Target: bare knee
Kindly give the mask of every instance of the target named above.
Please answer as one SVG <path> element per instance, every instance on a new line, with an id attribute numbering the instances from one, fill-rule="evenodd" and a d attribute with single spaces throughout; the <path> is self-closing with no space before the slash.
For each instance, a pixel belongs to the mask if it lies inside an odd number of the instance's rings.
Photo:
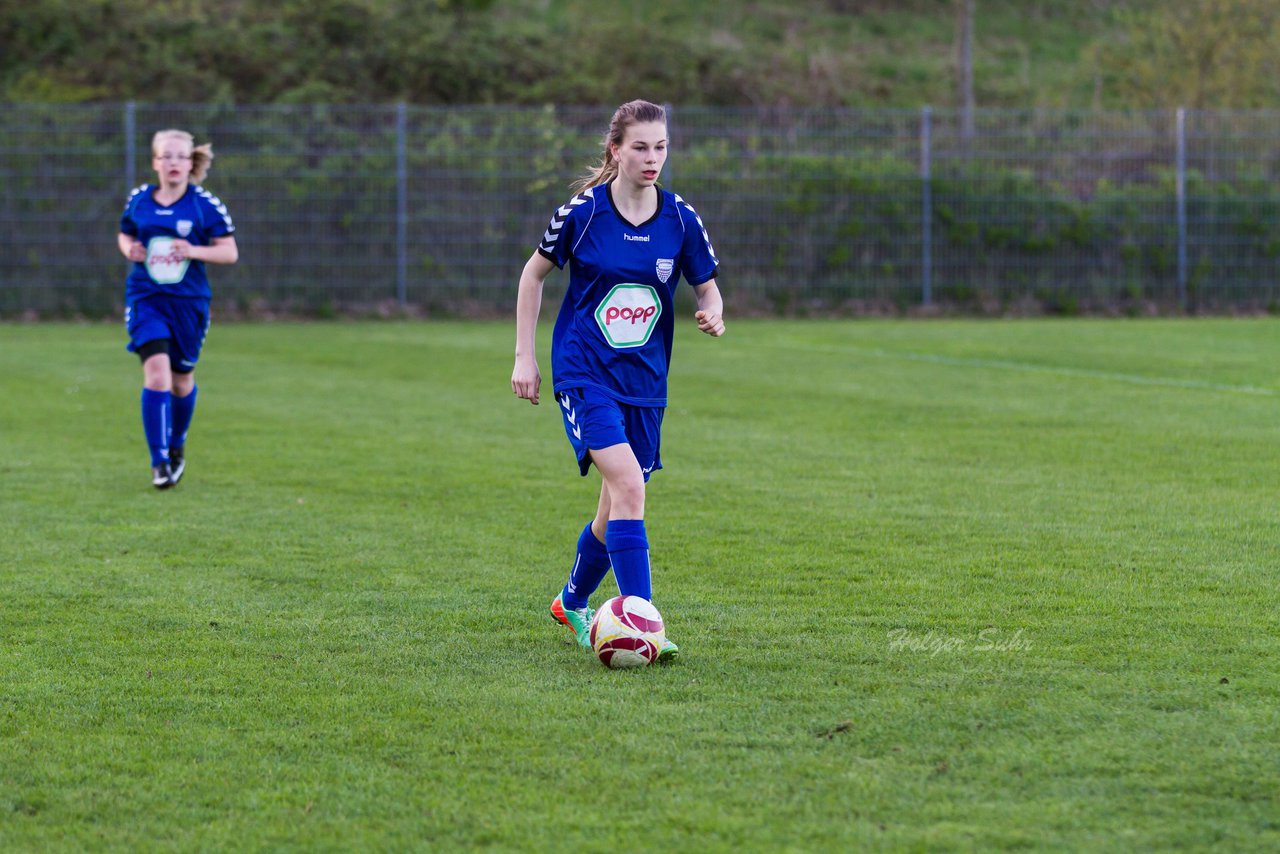
<path id="1" fill-rule="evenodd" d="M 604 515 L 609 519 L 644 519 L 645 483 L 643 473 L 629 445 L 619 444 L 591 452 L 593 461 L 602 476 L 604 484 L 596 522 Z"/>
<path id="2" fill-rule="evenodd" d="M 179 397 L 187 397 L 192 391 L 195 384 L 194 372 L 187 373 L 172 373 L 172 392 Z"/>
<path id="3" fill-rule="evenodd" d="M 615 479 L 609 484 L 610 496 L 610 508 L 609 517 L 616 519 L 642 519 L 644 515 L 645 493 L 645 484 L 642 475 L 637 471 L 635 475 Z"/>
<path id="4" fill-rule="evenodd" d="M 158 353 L 151 356 L 143 363 L 144 379 L 144 385 L 148 390 L 163 392 L 172 391 L 173 385 L 173 377 L 168 353 Z"/>

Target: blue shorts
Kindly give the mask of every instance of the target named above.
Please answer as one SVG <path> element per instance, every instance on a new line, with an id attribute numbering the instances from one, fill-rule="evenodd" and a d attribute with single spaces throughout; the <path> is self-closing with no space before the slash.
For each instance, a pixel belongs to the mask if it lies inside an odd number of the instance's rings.
<path id="1" fill-rule="evenodd" d="M 127 304 L 125 312 L 125 321 L 130 340 L 127 349 L 133 353 L 150 341 L 168 339 L 172 371 L 178 373 L 189 373 L 195 369 L 210 322 L 209 299 L 152 295 Z"/>
<path id="2" fill-rule="evenodd" d="M 646 483 L 652 471 L 663 468 L 660 457 L 660 435 L 665 408 L 636 406 L 621 403 L 594 388 L 564 390 L 556 393 L 566 433 L 577 458 L 581 475 L 586 476 L 591 463 L 589 449 L 601 449 L 624 443 L 630 446 L 639 463 Z"/>

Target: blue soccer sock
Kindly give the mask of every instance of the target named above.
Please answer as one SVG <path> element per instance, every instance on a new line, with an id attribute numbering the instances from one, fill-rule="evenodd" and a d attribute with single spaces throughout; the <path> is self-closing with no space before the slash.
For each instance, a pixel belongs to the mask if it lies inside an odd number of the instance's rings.
<path id="1" fill-rule="evenodd" d="M 610 557 L 605 545 L 597 539 L 588 523 L 579 537 L 575 561 L 561 596 L 562 605 L 567 609 L 577 610 L 587 606 L 589 597 L 598 587 L 610 568 Z"/>
<path id="2" fill-rule="evenodd" d="M 183 397 L 173 394 L 172 399 L 172 421 L 168 447 L 175 448 L 181 448 L 185 446 L 187 434 L 194 413 L 198 388 L 194 384 L 189 395 Z"/>
<path id="3" fill-rule="evenodd" d="M 150 449 L 153 468 L 169 461 L 169 441 L 171 410 L 171 394 L 167 391 L 155 391 L 144 387 L 141 396 L 141 408 L 143 425 L 147 443 Z"/>
<path id="4" fill-rule="evenodd" d="M 651 584 L 648 545 L 644 521 L 640 519 L 610 520 L 607 527 L 606 544 L 614 573 L 621 594 L 639 596 L 647 600 L 651 599 Z"/>

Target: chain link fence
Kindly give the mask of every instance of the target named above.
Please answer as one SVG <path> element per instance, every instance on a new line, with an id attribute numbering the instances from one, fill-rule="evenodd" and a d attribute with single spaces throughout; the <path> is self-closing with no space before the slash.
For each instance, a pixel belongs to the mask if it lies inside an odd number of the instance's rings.
<path id="1" fill-rule="evenodd" d="M 978 111 L 969 134 L 956 111 L 670 108 L 672 150 L 663 181 L 700 210 L 722 260 L 722 283 L 733 308 L 784 312 L 943 309 L 1002 311 L 1022 306 L 1053 310 L 1278 308 L 1280 113 L 1180 110 L 1138 112 Z M 114 248 L 118 219 L 130 188 L 153 178 L 148 146 L 154 130 L 178 126 L 215 145 L 216 161 L 205 186 L 228 205 L 237 225 L 240 264 L 210 271 L 217 304 L 241 311 L 489 313 L 512 310 L 518 273 L 574 179 L 596 158 L 612 108 L 421 107 L 128 105 L 8 105 L 0 115 L 0 316 L 105 315 L 120 311 L 126 263 Z"/>

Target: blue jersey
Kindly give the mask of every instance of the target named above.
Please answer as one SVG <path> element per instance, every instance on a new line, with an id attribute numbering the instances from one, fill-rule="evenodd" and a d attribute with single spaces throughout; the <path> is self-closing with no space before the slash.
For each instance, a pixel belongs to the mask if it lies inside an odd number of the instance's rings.
<path id="1" fill-rule="evenodd" d="M 659 189 L 657 210 L 649 220 L 636 226 L 624 220 L 613 205 L 610 185 L 600 185 L 582 192 L 556 211 L 537 251 L 558 267 L 570 264 L 569 285 L 554 328 L 552 344 L 553 391 L 592 387 L 621 402 L 641 406 L 665 407 L 674 324 L 674 293 L 682 274 L 695 287 L 714 278 L 719 264 L 704 226 L 694 209 L 676 194 Z"/>
<path id="2" fill-rule="evenodd" d="M 155 187 L 147 183 L 134 190 L 127 201 L 120 223 L 120 231 L 139 240 L 147 249 L 147 261 L 134 263 L 127 279 L 126 303 L 156 294 L 210 299 L 211 293 L 203 262 L 174 256 L 170 249 L 173 239 L 182 238 L 194 245 L 210 245 L 215 238 L 231 235 L 236 230 L 227 209 L 220 200 L 198 185 L 189 185 L 185 195 L 170 206 L 159 206 L 154 197 Z"/>

